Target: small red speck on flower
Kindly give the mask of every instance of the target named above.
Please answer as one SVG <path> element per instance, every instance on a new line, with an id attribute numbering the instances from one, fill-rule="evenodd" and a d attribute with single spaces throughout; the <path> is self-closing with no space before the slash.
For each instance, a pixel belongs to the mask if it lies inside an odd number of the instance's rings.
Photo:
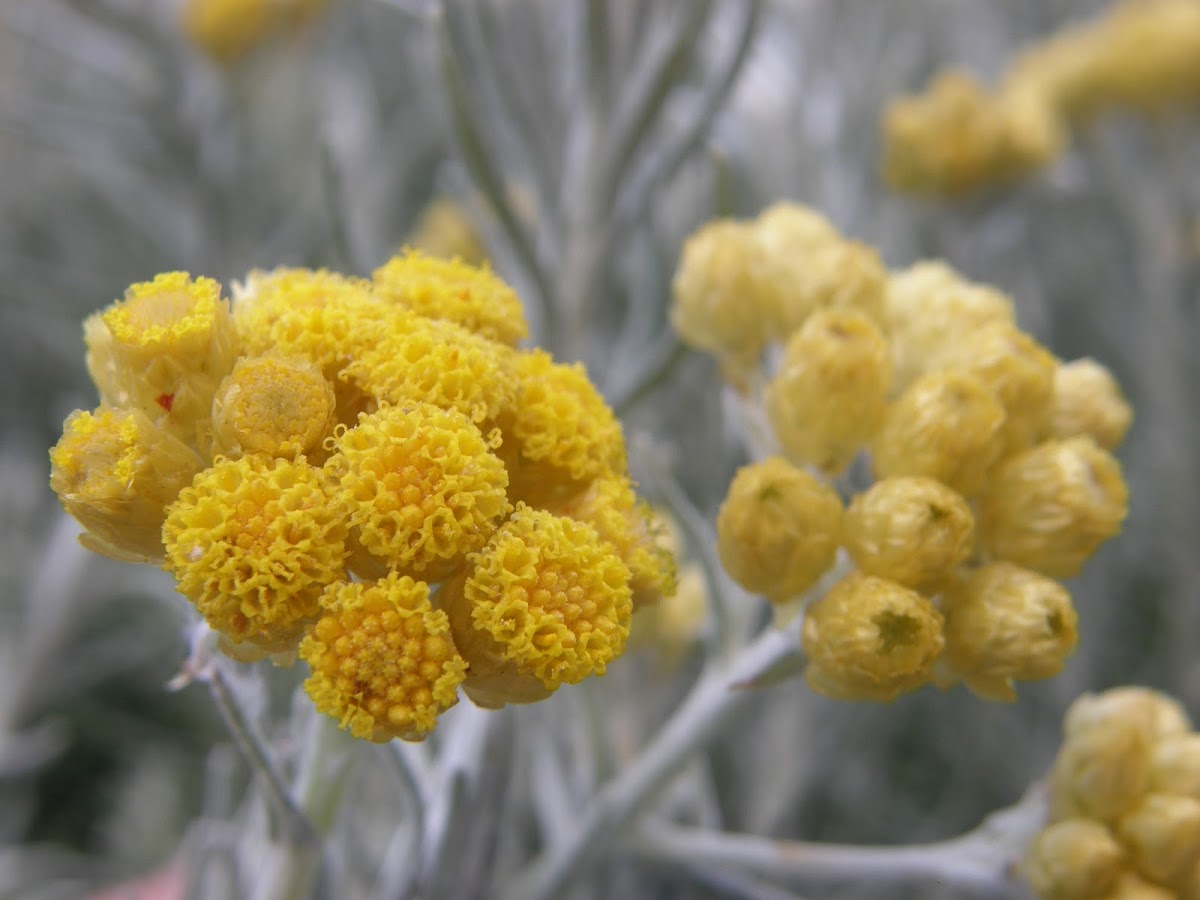
<path id="1" fill-rule="evenodd" d="M 174 402 L 174 394 L 168 394 L 164 393 L 156 397 L 156 403 L 167 412 L 170 413 Z"/>

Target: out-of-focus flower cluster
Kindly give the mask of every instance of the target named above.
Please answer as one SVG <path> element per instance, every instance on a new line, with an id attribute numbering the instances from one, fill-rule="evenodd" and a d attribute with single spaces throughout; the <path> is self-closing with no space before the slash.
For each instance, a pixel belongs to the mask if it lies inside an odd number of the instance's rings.
<path id="1" fill-rule="evenodd" d="M 1051 776 L 1051 821 L 1032 843 L 1022 866 L 1036 894 L 1044 900 L 1167 900 L 1200 898 L 1200 740 L 1182 707 L 1171 698 L 1143 688 L 1120 688 L 1097 695 L 1083 695 L 1068 711 L 1064 725 L 1065 738 Z"/>
<path id="2" fill-rule="evenodd" d="M 1016 179 L 1046 165 L 1065 148 L 1070 129 L 1084 125 L 1109 109 L 1127 109 L 1153 114 L 1200 99 L 1200 5 L 1193 0 L 1122 0 L 1108 14 L 1090 23 L 1068 29 L 1020 54 L 996 90 L 987 90 L 969 73 L 953 69 L 938 75 L 925 94 L 896 100 L 887 110 L 883 124 L 885 146 L 883 168 L 885 179 L 896 189 L 928 194 L 959 194 L 987 185 Z"/>
<path id="3" fill-rule="evenodd" d="M 600 674 L 625 648 L 633 609 L 674 592 L 674 563 L 648 506 L 637 498 L 629 476 L 621 427 L 581 366 L 557 363 L 544 351 L 516 349 L 528 332 L 518 296 L 487 269 L 408 251 L 389 261 L 368 280 L 300 268 L 251 272 L 226 301 L 215 281 L 172 272 L 130 287 L 125 298 L 86 320 L 87 365 L 101 396 L 98 410 L 72 414 L 51 454 L 53 487 L 67 510 L 84 525 L 86 546 L 119 559 L 161 563 L 237 659 L 305 659 L 313 672 L 305 685 L 319 709 L 336 717 L 358 737 L 421 739 L 462 689 L 486 707 L 542 699 L 562 685 Z"/>
<path id="4" fill-rule="evenodd" d="M 752 422 L 768 424 L 756 453 L 764 458 L 738 471 L 718 516 L 719 552 L 733 579 L 779 605 L 802 597 L 842 560 L 849 573 L 807 607 L 803 636 L 812 687 L 835 698 L 887 700 L 932 681 L 944 686 L 960 681 L 980 696 L 1001 701 L 1015 698 L 1013 682 L 1054 676 L 1075 647 L 1077 616 L 1067 589 L 1056 580 L 1075 575 L 1100 544 L 1118 532 L 1126 514 L 1127 492 L 1120 465 L 1112 454 L 1131 422 L 1130 410 L 1108 370 L 1091 360 L 1062 363 L 1015 324 L 1012 301 L 995 289 L 969 282 L 939 262 L 924 262 L 890 274 L 873 250 L 842 238 L 830 223 L 808 208 L 780 203 L 751 221 L 718 221 L 705 226 L 686 242 L 674 284 L 673 323 L 686 343 L 716 355 Z M 847 499 L 833 481 L 867 450 L 874 483 Z"/>
<path id="5" fill-rule="evenodd" d="M 182 25 L 185 35 L 199 49 L 219 63 L 230 64 L 239 60 L 256 47 L 275 36 L 296 31 L 323 12 L 330 0 L 187 0 L 183 8 Z"/>

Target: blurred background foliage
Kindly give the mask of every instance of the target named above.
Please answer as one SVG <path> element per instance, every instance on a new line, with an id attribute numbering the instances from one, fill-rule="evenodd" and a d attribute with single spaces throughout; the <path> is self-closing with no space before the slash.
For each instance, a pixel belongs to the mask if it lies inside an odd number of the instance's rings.
<path id="1" fill-rule="evenodd" d="M 891 267 L 934 256 L 1013 295 L 1021 324 L 1063 358 L 1093 355 L 1116 372 L 1138 415 L 1122 456 L 1134 499 L 1126 529 L 1072 585 L 1081 615 L 1081 650 L 1060 678 L 1023 688 L 1013 708 L 929 689 L 884 707 L 830 703 L 795 681 L 776 689 L 710 749 L 718 821 L 752 833 L 856 842 L 918 841 L 954 835 L 1020 795 L 1053 758 L 1062 709 L 1080 692 L 1133 682 L 1169 689 L 1200 714 L 1200 472 L 1200 322 L 1200 110 L 1153 119 L 1118 114 L 1093 124 L 1050 169 L 1023 183 L 947 202 L 895 195 L 878 178 L 880 116 L 888 102 L 953 63 L 994 81 L 1022 45 L 1104 8 L 1099 0 L 889 0 L 717 0 L 713 2 L 474 0 L 437 10 L 416 0 L 345 0 L 223 59 L 188 39 L 178 4 L 135 0 L 11 0 L 0 8 L 0 746 L 0 896 L 66 896 L 164 863 L 199 814 L 222 806 L 211 794 L 245 779 L 202 692 L 164 690 L 185 655 L 184 612 L 164 575 L 82 554 L 46 485 L 47 453 L 70 410 L 95 404 L 84 368 L 80 321 L 135 282 L 175 268 L 230 281 L 252 269 L 299 263 L 367 275 L 415 232 L 431 202 L 450 200 L 478 233 L 494 265 L 523 292 L 538 339 L 561 357 L 584 360 L 633 433 L 667 457 L 693 504 L 711 518 L 741 457 L 711 362 L 680 351 L 665 324 L 671 276 L 682 238 L 712 215 L 751 215 L 775 199 L 794 198 L 822 210 L 848 235 L 878 247 Z M 636 746 L 677 699 L 683 676 L 634 653 L 595 688 L 618 748 Z M 561 714 L 571 699 L 559 696 L 520 721 Z"/>

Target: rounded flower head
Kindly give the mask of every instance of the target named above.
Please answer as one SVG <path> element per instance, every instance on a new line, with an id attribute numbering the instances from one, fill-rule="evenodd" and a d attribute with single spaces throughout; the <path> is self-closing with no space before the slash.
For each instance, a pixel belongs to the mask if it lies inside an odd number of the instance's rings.
<path id="1" fill-rule="evenodd" d="M 506 494 L 508 478 L 501 461 L 492 453 L 478 428 L 461 413 L 418 402 L 401 406 L 386 406 L 374 413 L 360 417 L 358 425 L 337 437 L 335 452 L 326 465 L 338 500 L 346 508 L 353 531 L 351 567 L 363 574 L 378 575 L 390 570 L 435 582 L 451 574 L 465 562 L 468 553 L 482 548 L 510 507 Z"/>
<path id="2" fill-rule="evenodd" d="M 516 402 L 500 419 L 504 442 L 498 451 L 508 467 L 512 483 L 511 496 L 534 505 L 550 507 L 565 502 L 597 478 L 626 471 L 624 436 L 618 419 L 589 379 L 584 366 L 557 363 L 543 350 L 517 354 L 518 390 Z"/>
<path id="3" fill-rule="evenodd" d="M 1150 791 L 1185 796 L 1200 801 L 1200 733 L 1186 733 L 1161 738 L 1155 745 L 1151 768 Z"/>
<path id="4" fill-rule="evenodd" d="M 477 231 L 464 210 L 451 199 L 439 198 L 431 202 L 423 211 L 407 242 L 414 248 L 430 256 L 445 259 L 459 259 L 470 265 L 480 265 L 487 261 L 487 254 Z"/>
<path id="5" fill-rule="evenodd" d="M 1103 449 L 1113 450 L 1121 443 L 1132 421 L 1132 411 L 1110 371 L 1090 358 L 1058 365 L 1055 373 L 1053 400 L 1050 417 L 1050 432 L 1053 437 L 1064 438 L 1080 435 L 1090 435 Z"/>
<path id="6" fill-rule="evenodd" d="M 946 579 L 955 567 L 966 560 L 973 546 L 974 524 L 971 510 L 962 496 L 940 482 L 929 478 L 888 478 L 879 481 L 852 501 L 843 520 L 843 541 L 850 555 L 862 572 L 888 579 L 918 590 L 934 588 Z"/>
<path id="7" fill-rule="evenodd" d="M 325 6 L 326 0 L 187 0 L 183 16 L 183 31 L 196 46 L 220 63 L 229 64 L 235 62 L 276 33 L 297 27 Z"/>
<path id="8" fill-rule="evenodd" d="M 334 583 L 322 594 L 320 618 L 300 646 L 300 655 L 313 671 L 304 686 L 319 711 L 334 717 L 357 738 L 383 742 L 396 738 L 413 741 L 422 740 L 433 730 L 437 716 L 457 702 L 457 689 L 465 678 L 466 663 L 453 647 L 447 615 L 431 606 L 427 584 L 394 573 L 375 583 Z"/>
<path id="9" fill-rule="evenodd" d="M 208 278 L 191 279 L 186 272 L 170 272 L 129 287 L 123 300 L 108 307 L 85 327 L 89 369 L 106 405 L 130 405 L 138 408 L 158 424 L 206 450 L 210 437 L 210 408 L 217 386 L 234 364 L 239 347 L 227 304 L 220 296 L 220 285 Z"/>
<path id="10" fill-rule="evenodd" d="M 718 551 L 724 568 L 739 585 L 774 602 L 783 602 L 807 590 L 834 564 L 839 541 L 842 516 L 842 503 L 833 488 L 778 456 L 740 469 L 733 480 L 717 517 Z"/>
<path id="11" fill-rule="evenodd" d="M 1134 868 L 1144 877 L 1159 883 L 1171 883 L 1181 879 L 1200 861 L 1200 801 L 1190 797 L 1150 793 L 1145 796 L 1138 805 L 1126 812 L 1115 824 L 1116 835 L 1127 850 Z"/>
<path id="12" fill-rule="evenodd" d="M 1006 415 L 1003 407 L 992 392 L 973 376 L 959 372 L 935 371 L 919 377 L 888 407 L 881 427 L 871 445 L 872 466 L 876 477 L 921 476 L 937 479 L 964 496 L 971 497 L 983 490 L 987 476 L 1004 449 L 999 437 Z"/>
<path id="13" fill-rule="evenodd" d="M 1057 675 L 1077 644 L 1077 615 L 1067 590 L 1054 580 L 1008 563 L 990 563 L 956 580 L 944 594 L 946 666 L 974 692 L 987 699 L 1009 702 L 1016 698 L 1012 680 L 1037 680 Z"/>
<path id="14" fill-rule="evenodd" d="M 1115 884 L 1121 872 L 1123 860 L 1123 850 L 1104 825 L 1086 818 L 1072 818 L 1050 825 L 1037 836 L 1022 862 L 1022 871 L 1034 892 L 1042 900 L 1091 900 L 1105 896 Z"/>
<path id="15" fill-rule="evenodd" d="M 1182 705 L 1171 697 L 1145 687 L 1128 686 L 1106 690 L 1099 694 L 1085 694 L 1076 699 L 1069 709 L 1064 720 L 1064 732 L 1069 740 L 1091 729 L 1112 727 L 1119 723 L 1128 723 L 1129 727 L 1144 731 L 1157 741 L 1188 734 L 1191 730 L 1191 723 Z"/>
<path id="16" fill-rule="evenodd" d="M 921 375 L 938 368 L 946 355 L 964 336 L 985 325 L 995 323 L 1014 324 L 1013 303 L 1002 293 L 990 287 L 969 282 L 941 261 L 924 261 L 890 276 L 885 301 L 885 321 L 893 357 L 896 387 L 904 388 Z"/>
<path id="17" fill-rule="evenodd" d="M 888 344 L 877 326 L 862 313 L 833 309 L 815 312 L 789 340 L 778 373 L 766 390 L 767 413 L 776 435 L 788 458 L 798 464 L 812 464 L 832 473 L 840 472 L 878 429 L 883 419 L 891 376 Z"/>
<path id="18" fill-rule="evenodd" d="M 87 529 L 81 540 L 89 549 L 119 559 L 154 562 L 163 558 L 162 526 L 167 507 L 203 466 L 199 456 L 177 438 L 155 426 L 144 413 L 136 409 L 119 410 L 102 407 L 93 413 L 76 411 L 65 422 L 61 439 L 50 452 L 51 468 L 50 484 L 66 510 Z"/>
<path id="19" fill-rule="evenodd" d="M 383 403 L 426 402 L 445 409 L 459 410 L 477 424 L 494 417 L 512 404 L 516 388 L 512 348 L 479 336 L 451 322 L 430 320 L 398 308 L 393 308 L 394 318 L 372 336 L 372 345 L 360 349 L 343 373 L 365 393 Z"/>
<path id="20" fill-rule="evenodd" d="M 483 550 L 472 556 L 467 573 L 443 588 L 456 646 L 470 664 L 464 691 L 481 706 L 540 699 L 563 683 L 576 683 L 591 675 L 604 675 L 607 664 L 624 652 L 632 611 L 629 570 L 613 549 L 588 525 L 520 504 L 509 520 L 492 537 Z"/>
<path id="21" fill-rule="evenodd" d="M 798 203 L 782 201 L 771 205 L 759 213 L 753 224 L 759 241 L 770 256 L 776 258 L 810 251 L 816 248 L 842 239 L 834 225 L 823 215 L 814 209 Z"/>
<path id="22" fill-rule="evenodd" d="M 252 455 L 236 460 L 218 459 L 211 468 L 200 473 L 169 508 L 163 530 L 167 570 L 177 578 L 179 591 L 192 601 L 211 627 L 237 642 L 248 641 L 271 651 L 290 649 L 318 612 L 318 598 L 325 587 L 343 577 L 347 528 L 342 507 L 329 496 L 320 472 L 303 463 Z"/>
<path id="23" fill-rule="evenodd" d="M 1104 895 L 1102 900 L 1179 900 L 1178 895 L 1173 891 L 1145 879 L 1132 870 L 1123 869 L 1111 891 Z"/>
<path id="24" fill-rule="evenodd" d="M 1054 810 L 1058 816 L 1082 815 L 1104 822 L 1113 821 L 1137 805 L 1148 790 L 1154 739 L 1144 728 L 1145 722 L 1143 718 L 1114 715 L 1105 718 L 1103 727 L 1090 727 L 1075 733 L 1068 733 L 1057 758 L 1051 778 Z"/>
<path id="25" fill-rule="evenodd" d="M 321 450 L 320 443 L 331 433 L 335 420 L 335 395 L 332 387 L 314 364 L 302 358 L 268 355 L 241 358 L 219 387 L 213 403 L 213 423 L 216 451 L 227 456 L 255 453 L 289 457 Z"/>
<path id="26" fill-rule="evenodd" d="M 894 582 L 856 572 L 849 575 L 807 609 L 803 629 L 803 648 L 809 660 L 805 678 L 814 690 L 835 699 L 889 701 L 930 681 L 934 662 L 943 649 L 942 617 L 927 598 Z"/>
<path id="27" fill-rule="evenodd" d="M 1100 545 L 1119 531 L 1127 511 L 1128 492 L 1118 461 L 1087 436 L 1048 441 L 1007 460 L 996 471 L 979 503 L 978 524 L 982 546 L 992 555 L 1059 578 L 1075 576 Z"/>
<path id="28" fill-rule="evenodd" d="M 872 249 L 858 242 L 838 239 L 815 246 L 806 252 L 771 259 L 771 264 L 777 273 L 775 277 L 788 286 L 781 292 L 773 325 L 781 336 L 789 336 L 801 327 L 812 313 L 822 308 L 860 312 L 876 324 L 883 322 L 887 272 L 878 254 Z"/>
<path id="29" fill-rule="evenodd" d="M 453 322 L 480 336 L 514 346 L 528 335 L 528 329 L 520 299 L 512 289 L 493 273 L 485 263 L 481 268 L 456 259 L 446 260 L 410 250 L 393 258 L 374 272 L 374 284 L 381 299 L 395 303 L 420 315 Z"/>

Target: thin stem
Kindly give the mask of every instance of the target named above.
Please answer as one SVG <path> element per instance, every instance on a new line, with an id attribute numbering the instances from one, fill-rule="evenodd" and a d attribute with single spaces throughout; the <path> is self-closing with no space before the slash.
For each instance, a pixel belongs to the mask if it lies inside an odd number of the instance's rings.
<path id="1" fill-rule="evenodd" d="M 557 846 L 544 852 L 523 875 L 508 886 L 503 896 L 508 900 L 549 900 L 562 895 L 578 872 L 594 860 L 622 826 L 635 816 L 678 772 L 681 763 L 704 746 L 733 715 L 758 696 L 755 692 L 737 689 L 739 685 L 754 681 L 759 674 L 800 651 L 797 641 L 779 631 L 767 630 L 745 649 L 731 665 L 711 668 L 698 680 L 687 698 L 636 760 L 602 788 L 583 815 L 580 826 Z"/>

